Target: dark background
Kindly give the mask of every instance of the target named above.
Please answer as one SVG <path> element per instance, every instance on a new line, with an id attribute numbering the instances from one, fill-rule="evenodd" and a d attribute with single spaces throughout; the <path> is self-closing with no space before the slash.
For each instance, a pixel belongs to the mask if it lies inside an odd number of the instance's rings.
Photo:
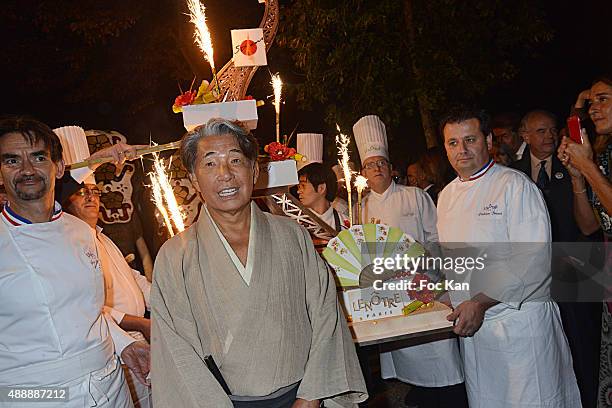
<path id="1" fill-rule="evenodd" d="M 203 79 L 210 79 L 210 71 L 192 40 L 192 25 L 186 20 L 184 2 L 172 0 L 119 2 L 65 1 L 23 1 L 4 1 L 0 24 L 2 67 L 1 83 L 2 95 L 0 112 L 32 115 L 53 127 L 74 124 L 90 129 L 116 130 L 124 134 L 131 143 L 166 142 L 176 140 L 183 134 L 181 114 L 172 114 L 171 106 L 180 86 L 186 90 L 196 74 L 198 83 Z M 545 108 L 564 116 L 580 91 L 588 86 L 595 75 L 612 67 L 611 35 L 612 1 L 595 1 L 577 2 L 540 0 L 535 2 L 544 12 L 552 31 L 552 40 L 539 47 L 537 56 L 524 61 L 515 77 L 488 89 L 480 100 L 474 101 L 492 112 L 511 110 L 522 113 L 532 108 Z M 262 145 L 274 138 L 274 109 L 270 102 L 270 73 L 280 72 L 286 84 L 281 123 L 282 133 L 290 133 L 296 126 L 299 132 L 323 132 L 332 137 L 335 131 L 323 119 L 322 106 L 315 104 L 307 111 L 300 109 L 295 100 L 294 86 L 303 78 L 293 64 L 289 51 L 274 45 L 268 54 L 269 67 L 260 67 L 249 89 L 251 96 L 266 101 L 266 105 L 259 108 L 260 121 L 256 134 Z M 230 59 L 230 29 L 258 27 L 265 6 L 254 0 L 205 0 L 218 70 Z M 407 120 L 403 125 L 410 130 L 410 137 L 396 137 L 390 132 L 392 158 L 402 170 L 426 148 L 419 122 Z M 281 1 L 281 17 L 284 7 L 291 7 L 291 1 Z M 334 146 L 327 142 L 326 150 L 333 150 Z"/>

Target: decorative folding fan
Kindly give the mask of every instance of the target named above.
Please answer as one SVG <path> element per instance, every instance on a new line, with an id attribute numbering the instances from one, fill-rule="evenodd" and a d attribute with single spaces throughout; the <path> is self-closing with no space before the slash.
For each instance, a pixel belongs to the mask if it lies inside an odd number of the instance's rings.
<path id="1" fill-rule="evenodd" d="M 400 229 L 382 224 L 365 224 L 363 225 L 355 225 L 348 229 L 341 232 L 334 238 L 329 241 L 323 252 L 323 256 L 334 269 L 338 284 L 342 287 L 359 287 L 364 288 L 372 285 L 375 280 L 387 280 L 395 275 L 397 271 L 386 271 L 382 274 L 376 274 L 373 270 L 375 258 L 394 258 L 398 255 L 412 257 L 418 257 L 425 254 L 424 247 Z"/>

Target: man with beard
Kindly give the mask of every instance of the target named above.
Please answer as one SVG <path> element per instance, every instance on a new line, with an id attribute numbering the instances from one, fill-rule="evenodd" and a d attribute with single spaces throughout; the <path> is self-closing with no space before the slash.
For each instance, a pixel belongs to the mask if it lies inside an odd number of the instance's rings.
<path id="1" fill-rule="evenodd" d="M 0 386 L 12 388 L 37 387 L 61 387 L 66 389 L 67 399 L 53 401 L 44 406 L 79 408 L 86 406 L 107 407 L 133 407 L 119 360 L 119 354 L 144 383 L 149 361 L 144 359 L 146 346 L 127 335 L 102 313 L 104 302 L 104 286 L 92 231 L 85 223 L 68 214 L 64 214 L 60 205 L 54 201 L 55 183 L 64 173 L 61 144 L 56 134 L 47 126 L 35 120 L 21 117 L 7 117 L 0 120 L 0 173 L 7 192 L 8 201 L 0 216 L 0 311 L 0 330 L 3 346 L 0 350 Z"/>

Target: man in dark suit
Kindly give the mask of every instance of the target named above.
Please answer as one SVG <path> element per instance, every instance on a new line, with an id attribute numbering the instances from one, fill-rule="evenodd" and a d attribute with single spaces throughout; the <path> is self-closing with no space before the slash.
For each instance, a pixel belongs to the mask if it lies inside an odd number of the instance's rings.
<path id="1" fill-rule="evenodd" d="M 542 110 L 534 110 L 526 114 L 521 121 L 520 132 L 528 145 L 521 159 L 511 164 L 512 167 L 523 172 L 533 180 L 543 193 L 549 211 L 553 242 L 576 242 L 581 235 L 574 219 L 572 185 L 570 175 L 557 156 L 558 136 L 557 119 L 552 113 Z M 560 257 L 554 257 L 553 262 L 553 282 L 551 288 L 553 297 L 563 301 L 558 302 L 565 332 L 569 342 L 574 364 L 574 368 L 584 407 L 596 406 L 598 379 L 601 303 L 579 303 L 571 300 L 578 277 L 577 272 Z"/>

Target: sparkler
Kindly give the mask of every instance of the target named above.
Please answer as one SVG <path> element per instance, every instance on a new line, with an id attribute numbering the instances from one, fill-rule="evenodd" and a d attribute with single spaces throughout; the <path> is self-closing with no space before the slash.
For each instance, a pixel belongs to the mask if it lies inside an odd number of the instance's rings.
<path id="1" fill-rule="evenodd" d="M 357 175 L 354 183 L 358 194 L 357 199 L 357 223 L 362 225 L 362 194 L 363 190 L 367 187 L 367 178 L 361 175 Z"/>
<path id="2" fill-rule="evenodd" d="M 153 199 L 156 206 L 162 215 L 171 236 L 174 235 L 172 223 L 179 233 L 185 229 L 183 214 L 176 200 L 167 174 L 164 168 L 163 163 L 157 154 L 154 154 L 154 162 L 153 171 L 148 175 L 151 177 L 153 192 Z"/>
<path id="3" fill-rule="evenodd" d="M 276 115 L 276 141 L 280 144 L 280 108 L 282 88 L 283 83 L 278 73 L 274 75 L 273 74 L 271 83 L 273 87 L 274 93 L 274 103 Z"/>
<path id="4" fill-rule="evenodd" d="M 351 192 L 351 181 L 352 175 L 351 170 L 349 166 L 349 161 L 348 146 L 350 141 L 349 137 L 341 133 L 340 129 L 338 125 L 336 125 L 339 135 L 336 136 L 336 143 L 338 146 L 338 153 L 340 157 L 339 161 L 338 161 L 342 168 L 345 180 L 346 187 L 347 191 L 348 207 L 350 227 L 353 225 L 352 205 Z"/>
<path id="5" fill-rule="evenodd" d="M 157 177 L 156 173 L 153 172 L 149 174 L 151 181 L 151 185 L 153 193 L 153 201 L 156 207 L 162 216 L 165 224 L 171 237 L 175 236 L 174 235 L 174 231 L 167 211 L 164 205 L 163 200 L 163 196 L 161 190 L 160 184 Z"/>
<path id="6" fill-rule="evenodd" d="M 194 36 L 196 45 L 200 48 L 209 64 L 213 75 L 213 80 L 216 80 L 218 96 L 221 94 L 219 83 L 216 72 L 214 60 L 214 52 L 210 35 L 206 22 L 205 7 L 201 4 L 199 0 L 187 0 L 187 5 L 190 12 L 189 16 L 190 18 L 190 22 L 194 24 L 195 28 Z"/>

